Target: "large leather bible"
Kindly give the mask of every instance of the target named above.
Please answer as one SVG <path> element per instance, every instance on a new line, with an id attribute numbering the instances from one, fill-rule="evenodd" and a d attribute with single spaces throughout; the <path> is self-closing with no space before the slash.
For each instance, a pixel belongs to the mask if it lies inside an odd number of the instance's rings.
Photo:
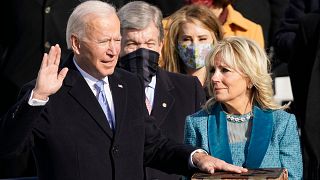
<path id="1" fill-rule="evenodd" d="M 221 179 L 226 180 L 234 180 L 257 179 L 262 180 L 266 179 L 271 180 L 288 180 L 288 171 L 284 168 L 259 168 L 257 169 L 249 169 L 248 172 L 239 174 L 238 173 L 224 172 L 215 172 L 213 175 L 204 173 L 196 173 L 192 176 L 191 180 L 217 180 Z"/>

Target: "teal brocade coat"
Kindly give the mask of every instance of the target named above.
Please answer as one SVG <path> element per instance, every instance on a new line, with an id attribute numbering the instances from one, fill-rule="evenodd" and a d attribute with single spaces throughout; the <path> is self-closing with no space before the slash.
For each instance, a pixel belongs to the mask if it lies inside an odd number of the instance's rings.
<path id="1" fill-rule="evenodd" d="M 289 179 L 302 179 L 302 158 L 300 145 L 300 141 L 295 116 L 282 110 L 263 110 L 254 105 L 253 112 L 254 117 L 252 123 L 251 134 L 248 142 L 230 144 L 228 141 L 228 137 L 226 115 L 222 109 L 220 104 L 216 103 L 210 110 L 210 114 L 205 110 L 201 110 L 194 114 L 187 117 L 185 127 L 185 143 L 188 144 L 205 149 L 210 154 L 229 163 L 250 168 L 262 168 L 283 167 L 289 170 Z"/>

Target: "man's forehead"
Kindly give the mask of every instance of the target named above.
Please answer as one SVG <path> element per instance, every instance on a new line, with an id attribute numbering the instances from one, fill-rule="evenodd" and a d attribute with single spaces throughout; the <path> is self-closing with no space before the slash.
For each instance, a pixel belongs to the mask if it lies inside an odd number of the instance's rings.
<path id="1" fill-rule="evenodd" d="M 86 22 L 85 25 L 85 29 L 91 33 L 93 32 L 95 33 L 112 36 L 120 36 L 120 22 L 115 19 L 113 20 L 115 21 L 110 21 L 109 19 L 105 19 L 100 17 L 100 18 L 91 19 L 91 20 Z"/>
<path id="2" fill-rule="evenodd" d="M 158 29 L 154 27 L 148 27 L 140 30 L 138 29 L 126 29 L 123 31 L 123 35 L 122 35 L 124 39 L 129 40 L 156 40 L 158 39 L 159 33 Z"/>

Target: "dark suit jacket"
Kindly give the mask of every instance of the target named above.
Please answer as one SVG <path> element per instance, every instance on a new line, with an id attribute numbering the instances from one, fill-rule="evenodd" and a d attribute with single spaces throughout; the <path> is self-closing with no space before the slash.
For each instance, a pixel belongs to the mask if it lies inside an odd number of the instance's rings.
<path id="1" fill-rule="evenodd" d="M 281 19 L 279 27 L 276 32 L 275 35 L 273 44 L 275 49 L 276 56 L 283 62 L 287 62 L 292 58 L 292 54 L 294 46 L 294 42 L 296 37 L 296 32 L 298 31 L 299 25 L 299 19 L 305 15 L 306 14 L 316 10 L 320 7 L 320 1 L 318 0 L 289 0 L 289 2 L 285 10 L 285 13 L 283 19 Z"/>
<path id="2" fill-rule="evenodd" d="M 12 0 L 8 1 L 0 1 L 0 17 L 3 17 L 1 21 L 0 35 L 0 82 L 6 86 L 2 86 L 0 96 L 1 100 L 0 107 L 0 115 L 3 115 L 17 101 L 17 97 L 22 86 L 36 77 L 41 61 L 44 52 L 48 52 L 51 45 L 59 44 L 62 51 L 62 58 L 65 58 L 70 53 L 67 49 L 65 34 L 68 17 L 76 6 L 86 0 Z M 0 178 L 4 178 L 36 175 L 35 167 L 31 152 L 25 152 L 18 157 L 11 159 L 0 159 Z M 118 7 L 120 7 L 129 0 L 118 1 L 118 0 L 107 0 Z"/>
<path id="3" fill-rule="evenodd" d="M 320 102 L 320 94 L 319 96 L 320 88 L 320 8 L 317 12 L 308 14 L 302 18 L 299 23 L 299 29 L 297 32 L 294 55 L 292 59 L 289 63 L 289 69 L 294 99 L 296 103 L 296 112 L 297 116 L 301 121 L 302 144 L 304 151 L 303 158 L 304 156 L 304 179 L 320 179 L 320 126 L 319 122 L 320 112 L 319 106 Z"/>
<path id="4" fill-rule="evenodd" d="M 241 0 L 237 1 L 233 1 L 232 6 L 237 10 L 245 17 L 262 26 L 263 33 L 265 42 L 265 47 L 266 49 L 270 47 L 273 37 L 273 36 L 279 25 L 280 21 L 280 20 L 283 16 L 285 7 L 288 3 L 289 0 Z"/>
<path id="5" fill-rule="evenodd" d="M 308 95 L 309 85 L 311 77 L 312 70 L 315 62 L 318 42 L 320 35 L 317 30 L 320 30 L 320 22 L 317 21 L 317 14 L 310 14 L 300 20 L 300 24 L 296 34 L 298 35 L 295 40 L 295 44 L 292 59 L 289 61 L 288 66 L 289 73 L 292 87 L 293 95 L 295 103 L 296 110 L 295 112 L 298 119 L 303 122 L 305 118 L 305 113 L 306 103 Z"/>
<path id="6" fill-rule="evenodd" d="M 68 18 L 72 11 L 82 0 L 10 0 L 10 1 L 0 1 L 0 17 L 2 17 L 2 28 L 0 28 L 0 59 L 0 81 L 6 86 L 2 86 L 0 96 L 2 100 L 0 104 L 0 115 L 3 115 L 16 102 L 19 91 L 22 85 L 36 78 L 41 61 L 44 52 L 48 52 L 51 45 L 59 44 L 62 49 L 62 57 L 65 57 L 69 53 L 66 46 L 65 31 Z M 31 152 L 25 152 L 18 157 L 11 159 L 0 159 L 0 178 L 4 178 L 36 175 L 35 167 Z"/>
<path id="7" fill-rule="evenodd" d="M 0 17 L 2 17 L 2 28 L 0 28 L 0 57 L 0 80 L 2 83 L 7 85 L 1 88 L 1 96 L 2 102 L 0 105 L 0 114 L 5 113 L 16 101 L 20 89 L 23 85 L 36 77 L 40 66 L 43 53 L 48 52 L 52 45 L 59 44 L 62 52 L 61 57 L 65 60 L 71 52 L 67 50 L 66 37 L 65 39 L 67 21 L 74 8 L 86 0 L 11 0 L 9 1 L 0 1 Z M 121 7 L 125 3 L 130 1 L 128 0 L 101 0 L 111 3 L 117 7 Z"/>
<path id="8" fill-rule="evenodd" d="M 49 102 L 44 106 L 29 106 L 27 102 L 30 95 L 30 86 L 22 91 L 27 92 L 12 110 L 1 120 L 0 135 L 0 157 L 18 154 L 27 148 L 33 147 L 38 169 L 38 175 L 40 179 L 72 179 L 79 180 L 96 179 L 133 179 L 142 180 L 144 175 L 144 165 L 158 168 L 170 173 L 188 174 L 188 163 L 189 155 L 195 148 L 175 143 L 164 137 L 148 115 L 144 101 L 145 97 L 141 80 L 131 73 L 118 69 L 109 77 L 109 81 L 115 108 L 116 129 L 114 135 L 107 123 L 104 114 L 96 98 L 84 79 L 70 60 L 69 71 L 59 91 L 50 97 Z"/>
<path id="9" fill-rule="evenodd" d="M 186 116 L 194 113 L 199 110 L 201 106 L 205 101 L 205 96 L 204 91 L 197 77 L 181 74 L 173 73 L 159 69 L 156 75 L 156 84 L 154 98 L 154 104 L 152 109 L 151 114 L 155 119 L 156 124 L 160 127 L 161 131 L 168 137 L 178 142 L 183 143 L 184 135 L 184 130 L 185 120 Z M 147 179 L 173 180 L 177 180 L 182 176 L 174 175 L 169 175 L 158 170 L 147 168 Z"/>

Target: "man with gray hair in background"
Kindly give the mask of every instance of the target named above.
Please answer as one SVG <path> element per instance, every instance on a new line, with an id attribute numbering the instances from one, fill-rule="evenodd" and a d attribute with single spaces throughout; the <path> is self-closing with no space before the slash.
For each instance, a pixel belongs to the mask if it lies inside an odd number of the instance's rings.
<path id="1" fill-rule="evenodd" d="M 142 82 L 135 75 L 115 67 L 119 56 L 121 39 L 120 30 L 120 21 L 113 6 L 101 1 L 86 1 L 75 8 L 68 20 L 66 36 L 68 47 L 72 49 L 73 53 L 63 66 L 59 68 L 61 53 L 59 45 L 52 46 L 48 54 L 44 54 L 41 66 L 36 80 L 31 82 L 22 88 L 19 100 L 0 120 L 0 158 L 14 156 L 28 149 L 32 149 L 36 158 L 38 176 L 40 180 L 63 179 L 73 180 L 86 179 L 100 180 L 111 179 L 133 179 L 140 180 L 144 178 L 144 172 L 143 165 L 149 165 L 168 172 L 183 174 L 191 173 L 190 167 L 194 166 L 205 172 L 212 173 L 216 170 L 226 170 L 240 173 L 248 170 L 232 165 L 197 150 L 193 147 L 174 142 L 163 136 L 155 125 L 152 118 L 148 116 L 145 104 Z"/>
<path id="2" fill-rule="evenodd" d="M 200 109 L 205 100 L 205 94 L 197 77 L 169 72 L 161 69 L 158 65 L 160 55 L 163 44 L 164 34 L 162 23 L 162 13 L 157 7 L 142 1 L 134 1 L 125 5 L 119 9 L 118 14 L 120 20 L 122 40 L 121 45 L 120 58 L 118 64 L 120 67 L 136 74 L 144 79 L 144 88 L 146 96 L 146 105 L 149 110 L 149 114 L 155 118 L 155 123 L 167 137 L 181 143 L 183 142 L 185 120 L 186 116 L 194 113 Z M 176 180 L 182 177 L 171 173 L 171 175 L 152 168 L 146 168 L 146 179 L 153 179 Z"/>

